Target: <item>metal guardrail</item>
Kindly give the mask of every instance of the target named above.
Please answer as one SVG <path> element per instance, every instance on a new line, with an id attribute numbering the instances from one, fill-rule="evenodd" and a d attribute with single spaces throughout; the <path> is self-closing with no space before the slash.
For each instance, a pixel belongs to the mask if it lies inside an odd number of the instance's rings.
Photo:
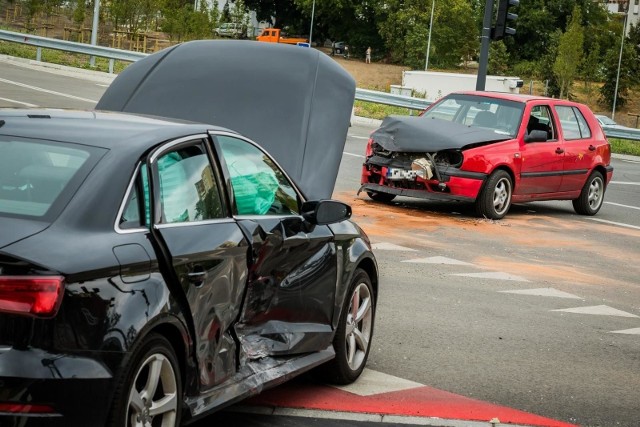
<path id="1" fill-rule="evenodd" d="M 613 138 L 624 139 L 629 140 L 640 141 L 640 129 L 631 129 L 633 128 L 625 129 L 621 129 L 603 128 L 605 135 L 609 138 Z"/>
<path id="2" fill-rule="evenodd" d="M 424 99 L 410 97 L 408 96 L 398 95 L 370 90 L 362 89 L 356 89 L 356 100 L 365 101 L 394 106 L 407 108 L 417 110 L 423 110 L 433 103 Z"/>
<path id="3" fill-rule="evenodd" d="M 108 47 L 98 46 L 82 43 L 61 40 L 43 37 L 35 35 L 4 30 L 0 30 L 0 40 L 35 46 L 37 48 L 36 57 L 36 61 L 41 61 L 41 49 L 44 48 L 65 51 L 99 57 L 109 58 L 109 72 L 113 74 L 114 60 L 120 60 L 130 62 L 134 62 L 147 56 L 148 54 L 117 49 Z"/>
<path id="4" fill-rule="evenodd" d="M 49 38 L 23 33 L 14 32 L 0 29 L 0 40 L 35 46 L 37 50 L 36 60 L 41 62 L 41 49 L 45 48 L 71 52 L 93 56 L 109 58 L 109 73 L 113 73 L 114 60 L 134 62 L 149 55 L 145 53 L 134 52 L 112 48 Z M 413 110 L 423 110 L 433 103 L 424 99 L 364 89 L 356 89 L 355 99 L 362 101 L 407 108 Z M 630 129 L 626 130 L 614 129 L 604 129 L 604 133 L 608 137 L 631 140 L 640 141 L 640 129 Z"/>

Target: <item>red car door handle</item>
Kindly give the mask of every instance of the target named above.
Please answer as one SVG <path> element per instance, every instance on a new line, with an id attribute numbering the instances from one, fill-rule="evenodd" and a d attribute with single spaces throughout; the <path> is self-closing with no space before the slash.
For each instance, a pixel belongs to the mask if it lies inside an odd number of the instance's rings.
<path id="1" fill-rule="evenodd" d="M 562 154 L 564 153 L 564 149 L 563 149 L 559 147 L 555 150 L 556 155 L 557 154 Z"/>
<path id="2" fill-rule="evenodd" d="M 587 148 L 591 151 L 595 151 L 596 149 L 597 148 L 593 145 L 591 145 Z"/>

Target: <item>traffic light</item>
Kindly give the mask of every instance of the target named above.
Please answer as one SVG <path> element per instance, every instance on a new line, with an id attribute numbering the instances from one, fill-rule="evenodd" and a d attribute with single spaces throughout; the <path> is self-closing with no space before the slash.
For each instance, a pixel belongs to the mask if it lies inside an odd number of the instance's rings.
<path id="1" fill-rule="evenodd" d="M 499 0 L 495 25 L 492 29 L 491 36 L 492 40 L 501 40 L 507 35 L 516 35 L 516 30 L 506 25 L 514 22 L 518 16 L 517 14 L 508 11 L 512 8 L 519 6 L 519 0 Z"/>

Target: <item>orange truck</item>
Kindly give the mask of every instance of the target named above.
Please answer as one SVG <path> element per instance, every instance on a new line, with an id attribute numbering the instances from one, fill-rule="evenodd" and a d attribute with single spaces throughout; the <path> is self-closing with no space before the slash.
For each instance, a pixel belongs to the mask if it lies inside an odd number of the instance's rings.
<path id="1" fill-rule="evenodd" d="M 284 43 L 289 44 L 308 43 L 308 39 L 304 38 L 294 37 L 281 37 L 281 29 L 269 28 L 265 28 L 255 39 L 261 42 Z"/>

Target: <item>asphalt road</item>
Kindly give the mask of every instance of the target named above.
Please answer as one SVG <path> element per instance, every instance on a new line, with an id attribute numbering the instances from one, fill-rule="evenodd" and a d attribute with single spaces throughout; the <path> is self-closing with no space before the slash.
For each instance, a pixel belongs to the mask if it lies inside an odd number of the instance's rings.
<path id="1" fill-rule="evenodd" d="M 400 198 L 389 206 L 368 201 L 366 195 L 356 197 L 367 134 L 376 126 L 354 123 L 350 129 L 334 196 L 353 204 L 355 218 L 371 237 L 380 266 L 381 286 L 375 334 L 369 368 L 448 391 L 562 420 L 589 426 L 640 426 L 640 195 L 640 159 L 614 159 L 614 178 L 607 191 L 604 206 L 595 218 L 575 215 L 570 202 L 544 202 L 514 206 L 502 222 L 475 219 L 469 206 Z M 107 85 L 7 64 L 0 61 L 0 106 L 22 107 L 31 105 L 43 107 L 92 108 Z M 224 418 L 230 415 L 214 415 L 210 422 Z"/>

